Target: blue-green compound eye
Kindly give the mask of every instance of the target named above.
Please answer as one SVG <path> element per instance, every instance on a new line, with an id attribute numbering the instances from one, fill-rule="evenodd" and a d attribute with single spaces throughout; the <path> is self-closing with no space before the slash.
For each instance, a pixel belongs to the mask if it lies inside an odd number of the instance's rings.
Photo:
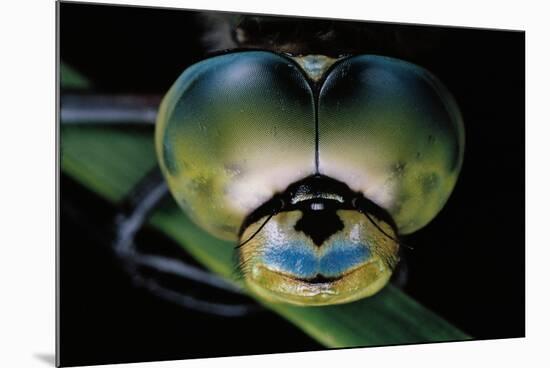
<path id="1" fill-rule="evenodd" d="M 464 129 L 460 114 L 455 102 L 444 86 L 429 72 L 409 63 L 386 57 L 363 55 L 341 61 L 327 76 L 320 93 L 319 102 L 319 149 L 321 173 L 346 183 L 354 190 L 360 192 L 391 214 L 401 234 L 414 232 L 431 221 L 444 205 L 454 186 L 461 168 L 464 146 Z"/>
<path id="2" fill-rule="evenodd" d="M 462 163 L 464 140 L 462 120 L 455 102 L 440 82 L 428 72 L 410 63 L 378 56 L 360 55 L 337 61 L 319 55 L 292 59 L 269 52 L 247 51 L 214 57 L 193 65 L 182 74 L 163 100 L 157 121 L 156 145 L 161 167 L 172 193 L 185 212 L 198 224 L 213 235 L 240 243 L 239 254 L 246 283 L 252 290 L 268 299 L 302 305 L 322 305 L 348 302 L 374 294 L 386 284 L 398 259 L 397 235 L 413 232 L 428 223 L 442 208 L 454 186 Z M 316 65 L 314 76 L 306 67 Z"/>
<path id="3" fill-rule="evenodd" d="M 166 95 L 159 112 L 156 139 L 157 152 L 170 188 L 177 201 L 197 223 L 218 237 L 236 240 L 240 226 L 246 216 L 272 197 L 274 193 L 285 190 L 288 185 L 315 172 L 312 153 L 315 149 L 315 111 L 313 94 L 309 85 L 298 68 L 292 61 L 269 52 L 247 52 L 219 56 L 197 63 L 186 70 Z"/>

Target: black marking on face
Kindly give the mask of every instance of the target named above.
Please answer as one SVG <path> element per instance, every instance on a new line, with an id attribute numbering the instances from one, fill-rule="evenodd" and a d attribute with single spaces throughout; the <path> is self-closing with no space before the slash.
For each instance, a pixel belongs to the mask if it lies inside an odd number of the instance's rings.
<path id="1" fill-rule="evenodd" d="M 344 224 L 336 212 L 336 208 L 330 208 L 333 206 L 327 206 L 322 202 L 312 202 L 312 205 L 318 204 L 322 204 L 324 208 L 319 210 L 311 209 L 307 210 L 303 210 L 303 215 L 296 223 L 294 228 L 298 231 L 302 231 L 306 235 L 311 238 L 315 245 L 320 246 L 331 236 L 344 228 Z"/>
<path id="2" fill-rule="evenodd" d="M 310 284 L 322 284 L 334 282 L 342 278 L 342 276 L 334 277 L 327 277 L 320 274 L 318 274 L 313 278 L 305 280 L 306 281 Z"/>
<path id="3" fill-rule="evenodd" d="M 313 175 L 292 184 L 283 192 L 277 194 L 245 218 L 239 231 L 239 237 L 252 224 L 281 212 L 299 210 L 304 215 L 295 223 L 295 230 L 300 231 L 309 236 L 316 245 L 321 246 L 328 237 L 344 229 L 344 224 L 336 212 L 340 210 L 354 210 L 374 217 L 387 223 L 397 232 L 397 227 L 388 212 L 366 198 L 359 192 L 354 192 L 345 184 L 329 177 L 322 175 Z"/>

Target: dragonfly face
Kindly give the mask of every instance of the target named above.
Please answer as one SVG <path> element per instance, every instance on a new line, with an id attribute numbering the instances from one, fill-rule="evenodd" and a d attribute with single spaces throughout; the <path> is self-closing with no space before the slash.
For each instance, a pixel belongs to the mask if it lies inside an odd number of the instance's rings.
<path id="1" fill-rule="evenodd" d="M 235 241 L 247 286 L 266 299 L 302 305 L 322 305 L 348 302 L 374 294 L 388 282 L 398 258 L 398 237 L 415 231 L 430 222 L 444 205 L 454 186 L 461 168 L 464 146 L 464 133 L 460 113 L 451 95 L 433 75 L 418 66 L 396 59 L 370 55 L 358 55 L 333 59 L 322 55 L 291 56 L 265 51 L 240 51 L 206 59 L 187 68 L 164 97 L 157 120 L 156 147 L 161 167 L 173 195 L 184 211 L 200 226 L 215 236 Z"/>

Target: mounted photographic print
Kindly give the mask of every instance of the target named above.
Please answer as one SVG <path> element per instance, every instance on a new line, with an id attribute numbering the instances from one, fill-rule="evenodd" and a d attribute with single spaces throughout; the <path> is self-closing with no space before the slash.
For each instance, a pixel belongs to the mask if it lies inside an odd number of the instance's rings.
<path id="1" fill-rule="evenodd" d="M 58 2 L 59 179 L 58 314 L 57 365 L 68 366 L 324 350 L 328 349 L 523 337 L 525 333 L 525 64 L 525 35 L 522 31 L 482 29 L 177 9 Z"/>

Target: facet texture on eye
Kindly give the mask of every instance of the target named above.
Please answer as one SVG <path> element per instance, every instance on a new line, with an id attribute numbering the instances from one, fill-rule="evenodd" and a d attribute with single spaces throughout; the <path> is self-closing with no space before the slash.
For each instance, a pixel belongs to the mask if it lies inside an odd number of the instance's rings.
<path id="1" fill-rule="evenodd" d="M 314 173 L 315 125 L 313 94 L 305 77 L 293 62 L 271 52 L 249 51 L 223 55 L 204 60 L 188 68 L 175 83 L 165 98 L 160 110 L 156 135 L 157 152 L 171 191 L 180 204 L 195 221 L 212 233 L 225 239 L 236 239 L 238 230 L 244 217 L 272 197 L 275 192 L 284 190 L 288 184 Z"/>
<path id="2" fill-rule="evenodd" d="M 392 214 L 401 234 L 410 233 L 427 224 L 442 208 L 453 189 L 461 167 L 464 148 L 464 130 L 461 116 L 455 101 L 440 81 L 429 72 L 415 65 L 396 59 L 370 55 L 360 55 L 341 61 L 328 74 L 320 91 L 318 120 L 319 126 L 319 169 L 320 173 L 342 181 Z"/>

